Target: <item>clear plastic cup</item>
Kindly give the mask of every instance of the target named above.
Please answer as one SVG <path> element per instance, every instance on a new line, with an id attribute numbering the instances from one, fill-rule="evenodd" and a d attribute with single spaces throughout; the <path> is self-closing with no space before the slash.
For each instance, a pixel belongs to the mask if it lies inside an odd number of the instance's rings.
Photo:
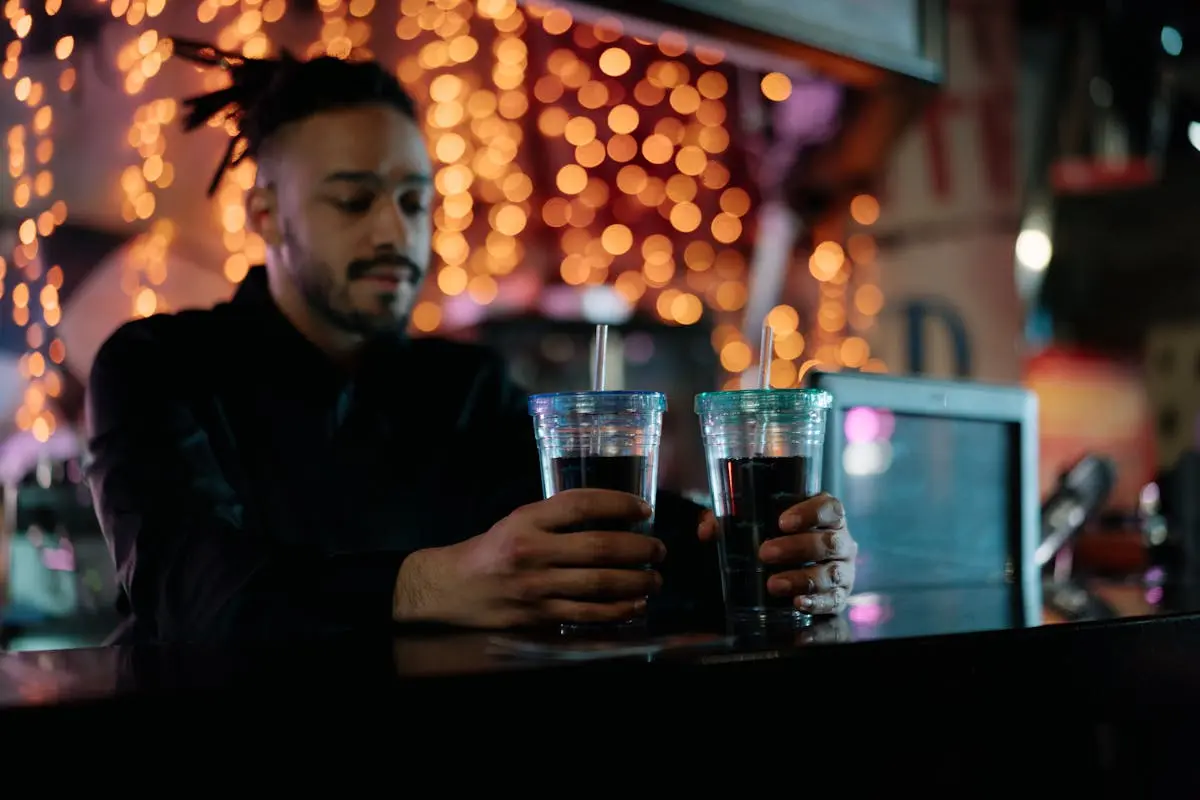
<path id="1" fill-rule="evenodd" d="M 665 395 L 657 392 L 623 391 L 534 394 L 529 401 L 540 457 L 544 497 L 548 498 L 560 492 L 577 488 L 600 488 L 626 492 L 641 497 L 653 507 L 655 502 L 662 420 L 667 405 Z"/>
<path id="2" fill-rule="evenodd" d="M 810 616 L 795 608 L 792 598 L 772 596 L 767 590 L 767 581 L 773 572 L 757 558 L 763 542 L 782 535 L 778 518 L 793 505 L 820 492 L 826 417 L 833 398 L 827 391 L 812 389 L 788 390 L 749 390 L 702 393 L 696 397 L 695 409 L 700 421 L 714 510 L 718 524 L 718 547 L 727 615 L 732 623 L 768 626 L 806 624 Z"/>
<path id="3" fill-rule="evenodd" d="M 529 398 L 529 410 L 534 419 L 535 433 L 539 450 L 544 497 L 549 498 L 560 492 L 580 488 L 597 488 L 625 492 L 643 498 L 653 509 L 655 504 L 662 419 L 667 406 L 665 394 L 656 392 L 622 391 L 535 394 Z M 652 529 L 652 519 L 643 521 L 613 520 L 588 520 L 572 530 L 629 531 L 649 535 Z M 563 632 L 607 631 L 614 626 L 563 624 Z M 632 563 L 628 568 L 647 569 L 649 565 Z M 638 624 L 631 619 L 624 626 Z"/>

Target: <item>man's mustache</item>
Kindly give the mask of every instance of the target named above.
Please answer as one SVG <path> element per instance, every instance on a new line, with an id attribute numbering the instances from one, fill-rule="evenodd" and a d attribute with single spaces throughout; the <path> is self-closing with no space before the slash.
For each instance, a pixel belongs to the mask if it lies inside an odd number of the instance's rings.
<path id="1" fill-rule="evenodd" d="M 355 280 L 365 277 L 371 273 L 382 269 L 391 271 L 400 268 L 410 270 L 412 279 L 417 281 L 422 276 L 423 270 L 410 258 L 402 254 L 397 253 L 393 254 L 383 254 L 369 260 L 357 260 L 350 263 L 348 269 L 348 280 Z"/>

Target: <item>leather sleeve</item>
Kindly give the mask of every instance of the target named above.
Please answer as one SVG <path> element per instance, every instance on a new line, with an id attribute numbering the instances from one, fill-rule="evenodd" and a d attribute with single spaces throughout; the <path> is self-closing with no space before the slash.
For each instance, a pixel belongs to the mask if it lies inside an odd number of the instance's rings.
<path id="1" fill-rule="evenodd" d="M 319 635 L 390 623 L 393 590 L 405 553 L 323 557 L 281 546 L 258 530 L 246 504 L 223 471 L 201 420 L 203 403 L 189 387 L 178 352 L 172 352 L 155 326 L 168 323 L 145 319 L 124 325 L 101 347 L 91 370 L 87 403 L 90 461 L 88 478 L 100 524 L 114 558 L 120 582 L 136 620 L 137 638 L 165 641 L 264 640 Z"/>

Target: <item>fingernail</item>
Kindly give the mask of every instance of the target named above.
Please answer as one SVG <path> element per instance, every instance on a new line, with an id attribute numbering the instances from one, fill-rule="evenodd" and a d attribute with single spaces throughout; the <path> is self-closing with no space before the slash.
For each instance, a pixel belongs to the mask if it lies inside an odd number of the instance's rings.
<path id="1" fill-rule="evenodd" d="M 652 515 L 653 511 L 652 507 L 649 503 L 644 500 L 639 500 L 639 508 L 644 516 L 648 516 Z"/>
<path id="2" fill-rule="evenodd" d="M 841 503 L 837 500 L 833 500 L 824 504 L 818 513 L 818 520 L 821 524 L 830 525 L 837 523 L 843 518 L 844 513 L 844 509 Z"/>
<path id="3" fill-rule="evenodd" d="M 636 614 L 640 614 L 644 613 L 647 607 L 647 600 L 643 598 L 635 601 L 634 604 L 634 611 Z"/>
<path id="4" fill-rule="evenodd" d="M 660 561 L 664 560 L 667 554 L 667 549 L 665 545 L 661 541 L 657 541 L 657 560 Z"/>
<path id="5" fill-rule="evenodd" d="M 790 532 L 795 530 L 798 525 L 799 520 L 795 517 L 790 515 L 782 515 L 779 520 L 779 526 L 781 531 Z"/>
<path id="6" fill-rule="evenodd" d="M 781 557 L 782 553 L 780 549 L 776 546 L 771 544 L 764 544 L 760 550 L 760 558 L 764 561 L 773 561 Z"/>
<path id="7" fill-rule="evenodd" d="M 797 603 L 801 608 L 806 609 L 812 609 L 814 606 L 814 600 L 810 597 L 805 596 L 797 599 Z"/>

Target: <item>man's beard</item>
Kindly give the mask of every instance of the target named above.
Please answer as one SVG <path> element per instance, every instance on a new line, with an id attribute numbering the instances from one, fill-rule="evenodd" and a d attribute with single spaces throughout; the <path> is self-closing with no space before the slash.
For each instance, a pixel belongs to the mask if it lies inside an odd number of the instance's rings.
<path id="1" fill-rule="evenodd" d="M 332 275 L 332 270 L 312 257 L 298 241 L 288 225 L 284 225 L 282 232 L 289 255 L 289 271 L 307 305 L 318 315 L 337 328 L 345 332 L 366 337 L 404 331 L 408 316 L 390 317 L 377 316 L 353 310 L 347 287 L 343 287 L 346 308 L 338 308 L 333 300 L 337 290 Z"/>

